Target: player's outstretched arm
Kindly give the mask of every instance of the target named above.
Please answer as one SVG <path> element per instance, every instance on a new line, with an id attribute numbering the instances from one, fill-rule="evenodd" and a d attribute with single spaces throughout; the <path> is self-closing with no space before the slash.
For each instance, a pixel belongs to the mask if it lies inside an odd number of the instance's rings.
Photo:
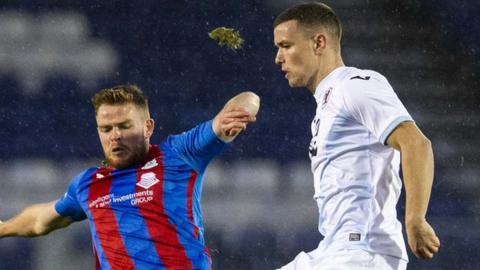
<path id="1" fill-rule="evenodd" d="M 71 220 L 58 214 L 54 207 L 55 201 L 51 202 L 32 205 L 26 208 L 16 216 L 4 222 L 0 222 L 0 238 L 12 236 L 16 236 L 33 237 L 47 234 L 51 231 L 65 227 L 71 224 Z"/>
<path id="2" fill-rule="evenodd" d="M 247 124 L 256 121 L 256 116 L 260 106 L 260 99 L 254 92 L 246 91 L 237 95 L 228 101 L 220 112 L 215 117 L 213 121 L 213 130 L 218 137 L 225 142 L 231 142 L 241 131 L 246 129 Z"/>
<path id="3" fill-rule="evenodd" d="M 406 210 L 405 221 L 408 240 L 409 245 L 412 251 L 417 257 L 425 259 L 431 259 L 438 252 L 440 245 L 439 239 L 436 235 L 434 230 L 426 220 L 426 215 L 432 187 L 434 167 L 433 153 L 430 141 L 421 132 L 414 122 L 408 121 L 402 123 L 392 132 L 387 140 L 387 144 L 400 151 L 402 158 L 402 169 L 406 194 Z"/>

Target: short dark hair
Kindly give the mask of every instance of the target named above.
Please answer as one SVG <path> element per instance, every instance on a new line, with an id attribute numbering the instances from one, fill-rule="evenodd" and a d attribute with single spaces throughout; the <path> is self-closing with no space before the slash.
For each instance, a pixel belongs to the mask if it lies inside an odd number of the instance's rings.
<path id="1" fill-rule="evenodd" d="M 314 27 L 318 26 L 323 27 L 334 37 L 340 41 L 342 34 L 341 22 L 335 12 L 327 5 L 323 3 L 319 2 L 312 2 L 310 3 L 305 3 L 296 5 L 289 8 L 284 11 L 275 18 L 273 25 L 274 30 L 279 24 L 287 21 L 294 20 L 298 21 L 300 25 L 308 27 Z"/>
<path id="2" fill-rule="evenodd" d="M 149 114 L 148 99 L 139 87 L 135 85 L 118 85 L 113 87 L 100 90 L 100 91 L 93 96 L 91 100 L 95 110 L 95 114 L 97 114 L 99 107 L 104 104 L 111 105 L 116 105 L 121 104 L 132 103 L 141 109 L 145 110 L 146 113 Z"/>

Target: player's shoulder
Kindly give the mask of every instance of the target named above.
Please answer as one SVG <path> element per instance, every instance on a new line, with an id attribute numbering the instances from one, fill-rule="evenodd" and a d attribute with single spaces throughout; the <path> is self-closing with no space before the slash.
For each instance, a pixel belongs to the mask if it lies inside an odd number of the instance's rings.
<path id="1" fill-rule="evenodd" d="M 76 184 L 77 185 L 82 182 L 86 181 L 90 181 L 94 176 L 100 169 L 100 167 L 90 167 L 86 169 L 85 169 L 73 177 L 72 182 L 72 184 Z"/>
<path id="2" fill-rule="evenodd" d="M 384 84 L 388 84 L 388 81 L 385 76 L 378 72 L 373 70 L 365 69 L 361 69 L 353 67 L 348 67 L 339 75 L 342 77 L 338 78 L 343 82 L 344 85 L 350 85 L 348 86 L 356 85 L 363 86 L 361 85 Z"/>
<path id="3" fill-rule="evenodd" d="M 349 67 L 340 74 L 341 77 L 339 79 L 340 83 L 338 85 L 342 93 L 355 96 L 365 94 L 366 92 L 371 93 L 378 93 L 378 91 L 384 91 L 381 89 L 389 89 L 386 91 L 391 91 L 391 87 L 388 81 L 385 76 L 376 71 L 372 70 L 364 69 L 360 69 L 352 67 Z"/>

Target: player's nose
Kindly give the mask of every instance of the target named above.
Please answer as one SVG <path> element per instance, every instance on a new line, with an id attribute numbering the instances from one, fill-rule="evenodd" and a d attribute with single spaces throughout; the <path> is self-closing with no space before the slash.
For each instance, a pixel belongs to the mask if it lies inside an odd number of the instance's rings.
<path id="1" fill-rule="evenodd" d="M 282 65 L 280 64 L 284 63 L 284 59 L 283 55 L 280 50 L 278 50 L 275 58 L 275 63 L 278 65 Z"/>
<path id="2" fill-rule="evenodd" d="M 120 129 L 118 127 L 114 127 L 111 132 L 110 135 L 110 139 L 113 140 L 117 140 L 121 138 L 122 137 L 122 133 Z"/>

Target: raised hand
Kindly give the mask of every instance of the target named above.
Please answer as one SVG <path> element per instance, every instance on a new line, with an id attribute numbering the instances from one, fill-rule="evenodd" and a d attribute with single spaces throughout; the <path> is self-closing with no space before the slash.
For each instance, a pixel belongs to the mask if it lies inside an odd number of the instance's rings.
<path id="1" fill-rule="evenodd" d="M 254 92 L 243 92 L 228 101 L 220 112 L 214 117 L 213 126 L 214 131 L 219 138 L 226 142 L 232 141 L 241 131 L 246 129 L 248 123 L 256 122 L 256 115 L 258 112 L 260 104 L 260 99 Z"/>

